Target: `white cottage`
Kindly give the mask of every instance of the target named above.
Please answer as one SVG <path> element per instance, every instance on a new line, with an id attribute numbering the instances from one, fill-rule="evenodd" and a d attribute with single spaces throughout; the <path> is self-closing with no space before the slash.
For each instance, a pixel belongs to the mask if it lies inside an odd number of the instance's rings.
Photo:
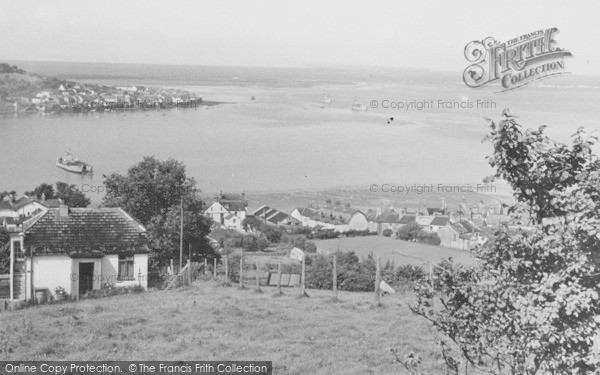
<path id="1" fill-rule="evenodd" d="M 133 286 L 138 285 L 146 289 L 148 278 L 148 256 L 149 250 L 146 243 L 146 229 L 120 208 L 70 208 L 62 204 L 59 208 L 51 209 L 24 224 L 18 231 L 12 231 L 10 242 L 10 281 L 9 298 L 15 300 L 27 300 L 34 298 L 36 291 L 54 295 L 57 287 L 63 287 L 68 295 L 76 297 L 109 284 L 116 287 Z"/>

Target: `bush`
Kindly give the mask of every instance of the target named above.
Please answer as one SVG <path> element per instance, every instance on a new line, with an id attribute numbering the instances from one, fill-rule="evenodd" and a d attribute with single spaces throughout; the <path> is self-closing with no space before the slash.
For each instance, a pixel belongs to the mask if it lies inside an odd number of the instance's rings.
<path id="1" fill-rule="evenodd" d="M 269 227 L 264 231 L 265 236 L 269 241 L 273 243 L 277 243 L 281 242 L 282 237 L 283 233 L 282 229 L 279 228 Z"/>
<path id="2" fill-rule="evenodd" d="M 308 253 L 316 253 L 317 249 L 316 244 L 312 241 L 306 241 L 305 244 L 304 251 Z"/>
<path id="3" fill-rule="evenodd" d="M 308 227 L 296 227 L 291 230 L 292 235 L 293 234 L 300 235 L 309 235 L 312 233 L 312 229 Z"/>
<path id="4" fill-rule="evenodd" d="M 393 233 L 392 229 L 386 228 L 388 229 L 386 229 L 382 232 L 383 236 L 390 237 Z"/>
<path id="5" fill-rule="evenodd" d="M 417 239 L 418 235 L 421 230 L 421 226 L 415 222 L 404 225 L 400 228 L 397 233 L 397 237 L 402 240 L 407 241 L 412 241 Z"/>
<path id="6" fill-rule="evenodd" d="M 268 248 L 271 244 L 269 240 L 265 237 L 260 237 L 259 239 L 258 237 L 257 245 L 258 251 L 263 251 Z"/>
<path id="7" fill-rule="evenodd" d="M 233 254 L 228 257 L 228 276 L 230 281 L 236 283 L 234 282 L 239 282 L 239 273 L 240 261 L 241 257 L 240 254 Z"/>
<path id="8" fill-rule="evenodd" d="M 317 255 L 312 257 L 311 267 L 307 267 L 306 274 L 306 285 L 308 288 L 321 289 L 332 289 L 333 282 L 332 281 L 332 276 L 333 266 L 331 257 L 327 257 L 323 255 Z"/>
<path id="9" fill-rule="evenodd" d="M 408 282 L 406 281 L 415 282 L 425 280 L 426 274 L 422 267 L 418 266 L 410 265 L 402 265 L 397 268 L 395 274 L 395 281 L 398 282 Z"/>
<path id="10" fill-rule="evenodd" d="M 255 252 L 260 250 L 257 237 L 253 235 L 244 235 L 242 239 L 242 246 L 245 251 L 251 252 Z"/>
<path id="11" fill-rule="evenodd" d="M 440 237 L 436 234 L 438 233 L 429 232 L 422 230 L 418 233 L 417 237 L 417 241 L 423 243 L 433 245 L 440 245 L 441 241 Z"/>

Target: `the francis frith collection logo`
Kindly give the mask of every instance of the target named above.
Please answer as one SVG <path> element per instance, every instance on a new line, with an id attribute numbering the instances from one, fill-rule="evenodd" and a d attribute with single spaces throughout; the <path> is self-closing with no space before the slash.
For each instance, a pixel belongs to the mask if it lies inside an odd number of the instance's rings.
<path id="1" fill-rule="evenodd" d="M 559 74 L 566 74 L 564 57 L 572 56 L 570 52 L 557 47 L 555 36 L 558 31 L 557 27 L 543 30 L 538 30 L 507 41 L 502 43 L 491 37 L 486 38 L 481 41 L 472 41 L 465 48 L 464 52 L 465 58 L 472 64 L 464 70 L 463 79 L 466 85 L 473 88 L 477 88 L 492 82 L 499 81 L 503 92 L 522 87 L 538 79 Z"/>

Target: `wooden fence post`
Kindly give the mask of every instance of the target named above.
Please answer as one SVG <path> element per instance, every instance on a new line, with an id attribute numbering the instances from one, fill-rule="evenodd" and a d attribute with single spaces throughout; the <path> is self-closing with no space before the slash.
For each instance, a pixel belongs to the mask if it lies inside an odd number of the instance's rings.
<path id="1" fill-rule="evenodd" d="M 305 294 L 305 262 L 306 254 L 303 254 L 302 259 L 302 266 L 301 285 L 301 295 L 304 296 Z"/>
<path id="2" fill-rule="evenodd" d="M 216 281 L 217 277 L 217 259 L 215 256 L 214 260 L 214 264 L 213 268 L 214 274 L 214 278 Z"/>
<path id="3" fill-rule="evenodd" d="M 333 256 L 333 272 L 332 270 L 333 276 L 333 286 L 332 286 L 334 294 L 337 298 L 337 256 L 335 253 Z"/>
<path id="4" fill-rule="evenodd" d="M 256 291 L 258 292 L 261 292 L 260 286 L 259 275 L 259 266 L 258 261 L 255 266 L 256 270 L 255 268 L 256 287 Z"/>
<path id="5" fill-rule="evenodd" d="M 278 263 L 278 274 L 277 285 L 277 289 L 279 294 L 282 294 L 281 286 L 282 270 L 282 260 L 283 259 L 279 258 Z"/>
<path id="6" fill-rule="evenodd" d="M 429 274 L 431 286 L 431 291 L 432 295 L 431 304 L 432 310 L 434 307 L 435 291 L 434 287 L 433 270 L 433 266 L 430 262 L 430 267 Z"/>
<path id="7" fill-rule="evenodd" d="M 204 261 L 204 275 L 206 276 L 208 272 L 207 265 L 207 259 L 205 256 Z"/>
<path id="8" fill-rule="evenodd" d="M 240 262 L 239 279 L 239 288 L 243 288 L 243 257 L 244 256 L 240 257 Z"/>
<path id="9" fill-rule="evenodd" d="M 378 307 L 380 304 L 381 291 L 380 290 L 381 278 L 380 271 L 381 273 L 380 264 L 380 256 L 377 256 L 376 261 L 376 270 L 375 285 L 376 303 Z"/>
<path id="10" fill-rule="evenodd" d="M 229 284 L 228 271 L 228 254 L 226 254 L 225 257 L 225 284 L 227 285 Z"/>
<path id="11" fill-rule="evenodd" d="M 188 274 L 188 284 L 191 285 L 192 283 L 192 275 L 191 264 L 191 260 L 189 259 L 187 260 L 187 264 L 188 270 L 187 268 Z"/>

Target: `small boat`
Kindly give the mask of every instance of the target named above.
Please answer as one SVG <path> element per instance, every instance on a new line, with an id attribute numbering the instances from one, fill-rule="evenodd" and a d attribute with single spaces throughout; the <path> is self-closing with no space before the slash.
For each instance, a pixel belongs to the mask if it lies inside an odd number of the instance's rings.
<path id="1" fill-rule="evenodd" d="M 57 158 L 56 165 L 57 167 L 72 173 L 87 174 L 93 174 L 93 166 L 77 159 L 67 149 L 64 156 Z"/>
<path id="2" fill-rule="evenodd" d="M 365 105 L 361 105 L 359 101 L 355 98 L 354 104 L 351 106 L 351 110 L 356 111 L 367 111 L 367 106 Z"/>
<path id="3" fill-rule="evenodd" d="M 325 93 L 324 93 L 322 98 L 321 101 L 324 104 L 331 104 L 331 100 L 332 101 L 330 97 Z"/>

